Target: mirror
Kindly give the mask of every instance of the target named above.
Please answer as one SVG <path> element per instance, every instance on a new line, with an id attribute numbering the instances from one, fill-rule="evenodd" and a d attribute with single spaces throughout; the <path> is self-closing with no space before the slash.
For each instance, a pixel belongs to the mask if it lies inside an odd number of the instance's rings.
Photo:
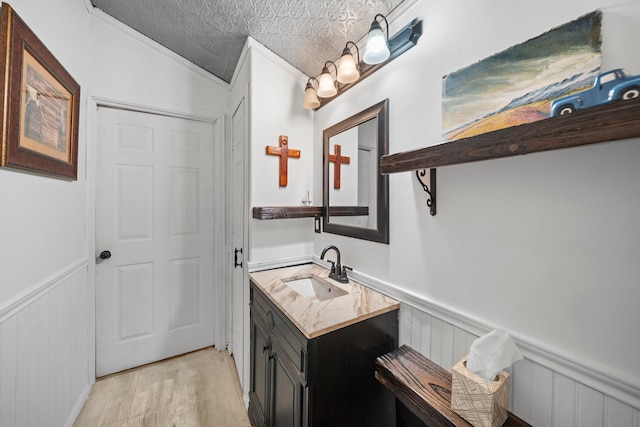
<path id="1" fill-rule="evenodd" d="M 388 177 L 379 173 L 379 157 L 388 153 L 388 99 L 324 130 L 323 135 L 323 202 L 326 212 L 323 218 L 323 231 L 387 244 L 389 240 L 388 211 Z"/>

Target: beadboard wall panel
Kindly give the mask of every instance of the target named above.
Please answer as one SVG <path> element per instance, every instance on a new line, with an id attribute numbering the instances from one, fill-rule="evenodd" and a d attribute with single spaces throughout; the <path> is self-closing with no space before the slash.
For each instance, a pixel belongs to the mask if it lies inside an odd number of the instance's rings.
<path id="1" fill-rule="evenodd" d="M 0 426 L 60 426 L 72 424 L 90 389 L 88 353 L 88 324 L 89 320 L 87 294 L 88 268 L 85 262 L 64 272 L 54 279 L 38 287 L 15 303 L 0 310 Z"/>
<path id="2" fill-rule="evenodd" d="M 537 427 L 640 427 L 640 410 L 622 402 L 538 363 L 525 359 L 517 362 L 507 371 L 511 373 L 509 410 L 529 423 Z M 400 314 L 400 344 L 409 345 L 450 372 L 453 365 L 469 352 L 470 345 L 478 336 L 426 312 L 408 303 L 402 302 Z"/>

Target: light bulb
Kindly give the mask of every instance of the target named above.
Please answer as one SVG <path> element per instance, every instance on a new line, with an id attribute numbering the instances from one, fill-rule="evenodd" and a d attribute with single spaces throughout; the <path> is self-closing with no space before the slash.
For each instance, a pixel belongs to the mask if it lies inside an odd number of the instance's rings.
<path id="1" fill-rule="evenodd" d="M 386 38 L 378 21 L 375 19 L 371 26 L 368 36 L 365 50 L 363 58 L 363 61 L 368 64 L 378 64 L 384 62 L 389 58 L 390 54 Z"/>
<path id="2" fill-rule="evenodd" d="M 319 84 L 317 92 L 317 97 L 327 98 L 334 97 L 337 93 L 337 89 L 333 78 L 330 73 L 328 69 L 325 65 L 320 76 L 318 80 Z"/>
<path id="3" fill-rule="evenodd" d="M 337 77 L 338 82 L 345 84 L 354 82 L 358 80 L 360 76 L 355 59 L 346 46 L 340 59 Z"/>

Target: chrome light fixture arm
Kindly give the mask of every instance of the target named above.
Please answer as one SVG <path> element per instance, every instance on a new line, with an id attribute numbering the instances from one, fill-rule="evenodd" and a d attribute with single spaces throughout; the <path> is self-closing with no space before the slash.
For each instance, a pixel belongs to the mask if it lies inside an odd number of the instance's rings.
<path id="1" fill-rule="evenodd" d="M 388 45 L 390 40 L 389 31 L 389 25 L 387 20 L 385 16 L 384 15 L 379 13 L 374 16 L 374 21 L 380 26 L 378 22 L 377 18 L 380 17 L 384 20 L 386 28 L 386 37 L 387 45 Z"/>

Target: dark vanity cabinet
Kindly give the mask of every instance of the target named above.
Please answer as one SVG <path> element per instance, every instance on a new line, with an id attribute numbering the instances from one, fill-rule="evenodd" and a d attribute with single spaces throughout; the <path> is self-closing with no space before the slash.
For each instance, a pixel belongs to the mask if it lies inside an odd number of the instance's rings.
<path id="1" fill-rule="evenodd" d="M 295 420 L 302 420 L 302 399 L 305 386 L 304 379 L 300 371 L 287 356 L 281 340 L 273 336 L 268 332 L 270 328 L 263 319 L 252 319 L 251 326 L 251 376 L 250 405 L 251 421 L 253 426 L 295 426 L 302 425 Z"/>
<path id="2" fill-rule="evenodd" d="M 250 332 L 251 348 L 250 353 L 251 375 L 249 397 L 249 416 L 253 427 L 275 427 L 374 426 L 389 426 L 395 424 L 395 399 L 375 378 L 375 358 L 398 348 L 398 309 L 348 325 L 313 338 L 307 338 L 267 296 L 252 281 L 251 290 L 251 327 Z"/>

